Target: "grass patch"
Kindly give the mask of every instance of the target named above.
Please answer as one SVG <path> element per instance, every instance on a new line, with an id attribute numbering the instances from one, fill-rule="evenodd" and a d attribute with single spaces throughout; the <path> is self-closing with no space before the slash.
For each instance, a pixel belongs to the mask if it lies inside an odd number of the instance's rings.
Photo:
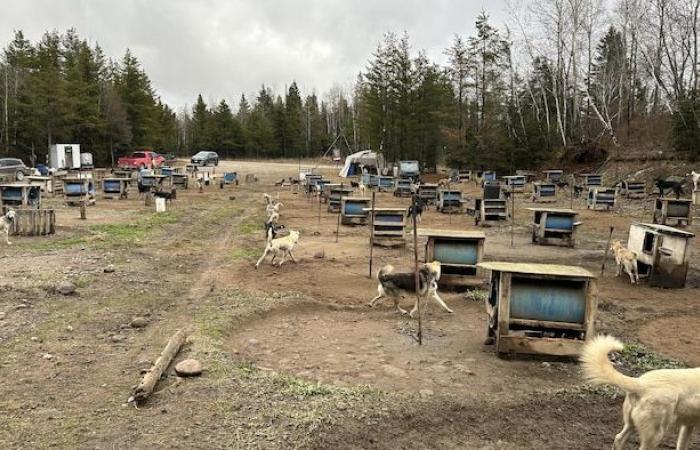
<path id="1" fill-rule="evenodd" d="M 259 251 L 257 249 L 250 247 L 239 247 L 232 249 L 230 253 L 230 257 L 234 260 L 252 260 L 256 259 L 259 255 L 258 256 Z"/>
<path id="2" fill-rule="evenodd" d="M 651 370 L 664 369 L 672 369 L 687 368 L 687 366 L 681 362 L 665 357 L 657 353 L 651 351 L 642 345 L 638 344 L 627 344 L 620 354 L 624 366 L 637 373 L 643 373 Z"/>
<path id="3" fill-rule="evenodd" d="M 301 397 L 305 397 L 323 395 L 328 395 L 332 394 L 334 390 L 330 386 L 324 385 L 316 381 L 308 381 L 292 376 L 279 374 L 275 377 L 274 382 L 276 385 L 280 387 L 280 391 L 285 394 Z"/>

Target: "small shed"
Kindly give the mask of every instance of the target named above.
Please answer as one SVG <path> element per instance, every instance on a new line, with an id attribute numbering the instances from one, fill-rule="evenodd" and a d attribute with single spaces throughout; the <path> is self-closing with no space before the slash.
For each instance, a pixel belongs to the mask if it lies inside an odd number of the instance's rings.
<path id="1" fill-rule="evenodd" d="M 450 214 L 455 213 L 459 214 L 462 213 L 464 201 L 462 192 L 458 190 L 444 189 L 438 190 L 437 210 L 442 213 Z"/>
<path id="2" fill-rule="evenodd" d="M 115 197 L 122 199 L 126 199 L 128 196 L 128 180 L 124 178 L 104 178 L 102 188 L 104 198 L 111 199 Z"/>
<path id="3" fill-rule="evenodd" d="M 695 234 L 660 224 L 633 223 L 630 227 L 629 237 L 627 246 L 632 251 L 636 253 L 637 257 L 639 276 L 648 278 L 650 286 L 669 288 L 684 288 L 690 259 L 691 242 Z"/>
<path id="4" fill-rule="evenodd" d="M 578 213 L 570 209 L 546 208 L 527 208 L 533 212 L 532 235 L 532 242 L 541 245 L 553 245 L 573 247 L 575 246 L 576 231 L 581 222 L 578 221 Z"/>
<path id="5" fill-rule="evenodd" d="M 483 259 L 485 234 L 480 231 L 442 230 L 420 229 L 418 234 L 427 238 L 425 253 L 425 262 L 437 261 L 441 263 L 441 272 L 440 284 L 446 285 L 482 283 L 478 273 L 477 266 Z"/>
<path id="6" fill-rule="evenodd" d="M 620 183 L 620 193 L 625 197 L 631 199 L 642 199 L 646 197 L 646 184 L 643 182 L 639 182 L 631 180 L 625 180 Z"/>
<path id="7" fill-rule="evenodd" d="M 328 198 L 328 212 L 333 213 L 340 213 L 342 204 L 342 197 L 349 197 L 353 192 L 353 188 L 348 185 L 329 185 Z"/>
<path id="8" fill-rule="evenodd" d="M 534 182 L 533 185 L 533 202 L 542 203 L 556 202 L 556 184 L 547 182 Z"/>
<path id="9" fill-rule="evenodd" d="M 597 186 L 595 187 L 589 187 L 587 199 L 587 209 L 599 210 L 603 209 L 610 210 L 615 206 L 617 194 L 617 189 L 615 188 Z"/>
<path id="10" fill-rule="evenodd" d="M 437 195 L 438 185 L 430 183 L 421 183 L 418 187 L 418 196 L 420 200 L 426 204 L 430 205 L 434 205 L 437 201 Z"/>
<path id="11" fill-rule="evenodd" d="M 0 205 L 4 206 L 32 208 L 40 208 L 42 200 L 41 187 L 27 183 L 13 183 L 9 184 L 4 184 L 0 185 Z"/>
<path id="12" fill-rule="evenodd" d="M 399 197 L 412 197 L 412 192 L 411 188 L 412 184 L 412 180 L 408 178 L 396 178 L 395 181 L 394 196 Z"/>
<path id="13" fill-rule="evenodd" d="M 488 318 L 488 337 L 495 341 L 496 351 L 500 354 L 511 353 L 542 354 L 575 357 L 579 355 L 585 341 L 595 335 L 594 325 L 597 308 L 595 293 L 595 277 L 588 271 L 580 267 L 559 265 L 501 262 L 481 262 L 478 267 L 491 271 L 486 307 Z"/>
<path id="14" fill-rule="evenodd" d="M 582 186 L 586 188 L 593 187 L 602 186 L 602 174 L 585 173 L 587 174 L 580 174 L 579 177 L 581 180 Z"/>
<path id="15" fill-rule="evenodd" d="M 371 219 L 372 225 L 372 244 L 382 246 L 401 246 L 405 245 L 405 231 L 407 208 L 391 208 L 385 207 L 379 208 L 375 207 L 373 211 L 373 215 Z M 366 212 L 372 213 L 372 209 L 367 207 Z"/>
<path id="16" fill-rule="evenodd" d="M 369 216 L 368 209 L 371 203 L 371 199 L 366 197 L 341 197 L 341 223 L 344 225 L 367 225 Z"/>
<path id="17" fill-rule="evenodd" d="M 505 190 L 509 192 L 516 193 L 523 193 L 525 189 L 526 181 L 526 177 L 522 175 L 514 175 L 510 176 L 504 176 L 503 178 L 505 182 Z"/>
<path id="18" fill-rule="evenodd" d="M 544 179 L 547 183 L 551 183 L 555 184 L 560 183 L 563 177 L 563 170 L 546 170 L 542 173 L 544 173 Z"/>
<path id="19" fill-rule="evenodd" d="M 692 200 L 688 199 L 674 199 L 666 197 L 656 198 L 654 205 L 653 218 L 653 222 L 664 225 L 668 224 L 669 221 L 674 220 L 677 226 L 688 226 L 692 224 Z"/>

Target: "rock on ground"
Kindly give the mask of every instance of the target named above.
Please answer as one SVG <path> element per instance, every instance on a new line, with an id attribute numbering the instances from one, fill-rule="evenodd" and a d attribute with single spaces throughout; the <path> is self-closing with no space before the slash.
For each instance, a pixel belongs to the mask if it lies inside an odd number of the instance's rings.
<path id="1" fill-rule="evenodd" d="M 66 281 L 61 281 L 56 287 L 57 292 L 58 292 L 63 295 L 70 295 L 74 293 L 76 289 L 76 287 L 73 283 Z"/>
<path id="2" fill-rule="evenodd" d="M 146 318 L 142 317 L 135 317 L 129 324 L 130 327 L 135 328 L 143 328 L 147 326 L 148 325 L 148 321 Z"/>
<path id="3" fill-rule="evenodd" d="M 201 364 L 198 360 L 192 359 L 187 359 L 178 363 L 175 367 L 176 373 L 180 376 L 197 376 L 201 374 L 203 369 Z"/>

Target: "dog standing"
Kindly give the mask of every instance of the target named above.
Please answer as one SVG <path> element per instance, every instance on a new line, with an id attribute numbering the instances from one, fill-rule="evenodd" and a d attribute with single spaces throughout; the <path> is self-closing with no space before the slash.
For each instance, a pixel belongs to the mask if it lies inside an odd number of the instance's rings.
<path id="1" fill-rule="evenodd" d="M 694 191 L 698 191 L 699 190 L 698 186 L 700 185 L 700 173 L 698 173 L 693 170 L 690 174 L 692 178 L 694 189 Z"/>
<path id="2" fill-rule="evenodd" d="M 294 263 L 297 263 L 292 252 L 293 249 L 298 242 L 299 238 L 299 232 L 294 230 L 290 230 L 289 235 L 279 238 L 274 239 L 268 229 L 267 234 L 267 241 L 265 249 L 262 255 L 254 267 L 257 269 L 266 256 L 270 253 L 274 254 L 270 263 L 274 266 L 274 259 L 278 256 L 282 257 L 278 265 L 281 266 L 284 262 L 288 254 Z"/>
<path id="3" fill-rule="evenodd" d="M 406 314 L 406 311 L 399 306 L 399 300 L 403 294 L 416 294 L 415 275 L 413 272 L 395 272 L 393 265 L 386 265 L 379 270 L 378 275 L 378 294 L 369 302 L 368 306 L 373 307 L 376 302 L 381 298 L 386 297 L 393 299 L 395 307 L 399 313 Z M 419 269 L 419 286 L 418 293 L 420 297 L 425 299 L 434 298 L 441 307 L 449 313 L 454 313 L 444 302 L 437 293 L 437 282 L 440 278 L 441 274 L 441 267 L 439 262 L 433 261 L 434 262 L 423 264 Z M 412 319 L 418 307 L 418 300 L 416 299 L 414 306 L 409 315 Z"/>
<path id="4" fill-rule="evenodd" d="M 623 269 L 629 276 L 632 284 L 639 283 L 639 278 L 637 260 L 637 254 L 629 249 L 618 240 L 612 242 L 610 248 L 614 255 L 617 265 L 617 272 L 616 276 L 621 276 Z"/>
<path id="5" fill-rule="evenodd" d="M 9 235 L 12 228 L 16 219 L 16 212 L 13 210 L 9 210 L 6 214 L 0 217 L 0 232 L 4 232 L 6 237 L 6 241 L 8 245 L 12 244 L 9 239 Z"/>
<path id="6" fill-rule="evenodd" d="M 658 447 L 669 428 L 679 426 L 679 432 L 676 449 L 683 450 L 688 449 L 689 439 L 694 427 L 700 426 L 700 368 L 688 369 L 665 369 L 649 371 L 638 378 L 629 377 L 619 372 L 608 359 L 608 354 L 613 351 L 621 351 L 624 347 L 623 343 L 611 336 L 597 336 L 584 346 L 581 359 L 584 375 L 590 382 L 596 385 L 608 384 L 617 386 L 626 392 L 623 408 L 624 427 L 615 437 L 613 449 L 620 450 L 624 448 L 632 432 L 637 430 L 640 440 L 640 449 L 654 449 Z"/>

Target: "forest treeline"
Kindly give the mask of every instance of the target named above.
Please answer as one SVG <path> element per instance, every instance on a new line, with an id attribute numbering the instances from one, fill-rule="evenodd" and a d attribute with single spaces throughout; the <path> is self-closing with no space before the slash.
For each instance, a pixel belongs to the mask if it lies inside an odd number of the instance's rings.
<path id="1" fill-rule="evenodd" d="M 302 93 L 294 80 L 280 93 L 264 85 L 252 96 L 241 95 L 233 105 L 223 99 L 207 103 L 200 94 L 191 106 L 176 112 L 162 102 L 137 58 L 128 49 L 122 59 L 109 59 L 97 45 L 91 45 L 74 31 L 45 33 L 37 43 L 29 42 L 19 30 L 5 48 L 0 63 L 0 100 L 2 108 L 0 143 L 5 153 L 27 157 L 33 148 L 41 156 L 51 142 L 81 143 L 99 162 L 110 163 L 113 156 L 141 147 L 184 155 L 201 150 L 217 150 L 223 157 L 296 158 L 322 155 L 335 138 L 343 151 L 370 149 L 383 151 L 387 160 L 418 159 L 428 166 L 442 160 L 455 167 L 487 167 L 502 171 L 535 167 L 571 151 L 619 147 L 637 129 L 651 123 L 664 124 L 663 146 L 690 160 L 700 157 L 700 99 L 698 88 L 698 27 L 700 0 L 618 0 L 612 4 L 604 0 L 536 0 L 513 3 L 507 25 L 495 27 L 484 12 L 476 18 L 473 36 L 455 34 L 442 65 L 430 60 L 425 52 L 413 49 L 408 34 L 386 33 L 351 87 L 336 87 L 321 95 L 314 92 Z"/>

